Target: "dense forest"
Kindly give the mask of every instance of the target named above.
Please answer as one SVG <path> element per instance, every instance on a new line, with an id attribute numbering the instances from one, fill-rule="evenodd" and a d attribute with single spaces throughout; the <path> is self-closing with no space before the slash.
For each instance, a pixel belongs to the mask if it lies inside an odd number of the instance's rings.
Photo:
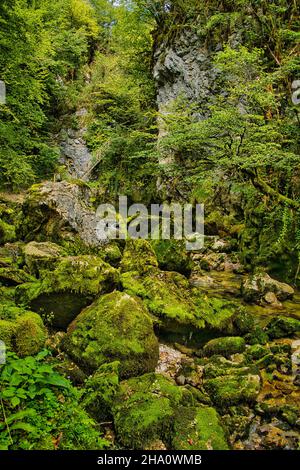
<path id="1" fill-rule="evenodd" d="M 131 449 L 158 450 L 248 450 L 299 449 L 300 423 L 300 76 L 300 0 L 28 0 L 0 0 L 0 81 L 6 92 L 0 103 L 0 450 L 108 450 Z M 97 209 L 100 204 L 116 205 L 121 195 L 132 205 L 170 204 L 205 205 L 204 244 L 200 249 L 186 250 L 186 240 L 129 238 L 103 242 L 96 237 Z"/>

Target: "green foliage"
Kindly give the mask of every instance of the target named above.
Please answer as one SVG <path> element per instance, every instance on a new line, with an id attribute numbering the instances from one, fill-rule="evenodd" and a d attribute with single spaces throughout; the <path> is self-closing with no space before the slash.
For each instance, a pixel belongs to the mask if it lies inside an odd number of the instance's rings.
<path id="1" fill-rule="evenodd" d="M 92 7 L 84 0 L 59 0 L 54 3 L 49 0 L 38 0 L 34 2 L 23 0 L 3 0 L 1 5 L 0 20 L 1 25 L 0 38 L 1 55 L 0 62 L 0 78 L 6 82 L 7 94 L 6 104 L 0 106 L 0 184 L 16 187 L 26 186 L 34 181 L 37 177 L 42 178 L 49 177 L 53 171 L 58 156 L 57 149 L 49 144 L 48 137 L 50 118 L 69 102 L 69 92 L 72 93 L 72 84 L 81 67 L 90 57 L 94 43 L 99 34 L 99 27 Z"/>
<path id="2" fill-rule="evenodd" d="M 1 404 L 0 419 L 0 447 L 3 451 L 7 449 L 40 450 L 46 449 L 50 450 L 59 448 L 63 450 L 76 449 L 102 449 L 108 443 L 99 436 L 95 428 L 95 424 L 83 410 L 79 404 L 80 396 L 79 392 L 74 389 L 68 380 L 56 373 L 46 360 L 47 351 L 43 351 L 36 356 L 19 359 L 16 355 L 8 353 L 6 365 L 0 366 L 0 400 Z"/>

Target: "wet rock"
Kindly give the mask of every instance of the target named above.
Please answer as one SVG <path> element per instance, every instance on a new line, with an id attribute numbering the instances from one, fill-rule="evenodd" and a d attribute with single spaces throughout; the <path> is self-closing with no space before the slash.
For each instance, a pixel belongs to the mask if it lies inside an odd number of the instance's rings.
<path id="1" fill-rule="evenodd" d="M 182 359 L 185 357 L 181 352 L 171 347 L 164 344 L 159 344 L 159 358 L 157 366 L 155 370 L 157 373 L 165 375 L 173 379 L 177 374 L 181 366 Z"/>
<path id="2" fill-rule="evenodd" d="M 249 277 L 242 282 L 241 289 L 242 294 L 244 299 L 249 302 L 257 302 L 264 298 L 265 295 L 271 293 L 275 294 L 277 299 L 281 300 L 285 300 L 293 297 L 294 293 L 294 289 L 287 284 L 283 283 L 271 278 L 267 273 L 261 273 L 259 274 L 255 274 Z"/>
<path id="3" fill-rule="evenodd" d="M 219 284 L 211 277 L 207 275 L 202 275 L 198 273 L 194 272 L 189 279 L 189 281 L 192 287 L 202 287 L 207 288 L 218 287 Z"/>
<path id="4" fill-rule="evenodd" d="M 49 181 L 38 185 L 34 185 L 28 192 L 22 208 L 22 222 L 18 229 L 19 237 L 28 241 L 36 240 L 56 242 L 60 240 L 66 240 L 73 241 L 76 236 L 85 245 L 89 247 L 98 247 L 104 245 L 103 240 L 98 239 L 97 234 L 97 229 L 98 219 L 95 212 L 89 205 L 89 189 L 83 184 L 70 183 L 65 181 L 59 182 L 51 182 Z"/>
<path id="5" fill-rule="evenodd" d="M 274 307 L 282 308 L 282 305 L 278 300 L 274 292 L 267 292 L 264 297 L 263 300 L 268 304 Z"/>
<path id="6" fill-rule="evenodd" d="M 185 385 L 186 381 L 185 377 L 183 376 L 185 375 L 180 375 L 176 377 L 176 381 L 177 385 L 181 386 Z"/>

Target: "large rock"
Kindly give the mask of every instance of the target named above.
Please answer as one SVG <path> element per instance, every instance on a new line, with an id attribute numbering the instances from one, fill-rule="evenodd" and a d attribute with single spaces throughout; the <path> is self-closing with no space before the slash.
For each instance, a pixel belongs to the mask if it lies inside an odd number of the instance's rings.
<path id="1" fill-rule="evenodd" d="M 267 273 L 259 273 L 248 277 L 247 279 L 242 282 L 241 288 L 242 294 L 244 299 L 249 302 L 254 302 L 259 301 L 269 292 L 273 292 L 279 300 L 286 300 L 293 297 L 294 293 L 294 289 L 286 283 L 280 282 L 276 280 L 271 278 Z"/>
<path id="2" fill-rule="evenodd" d="M 48 270 L 52 268 L 61 256 L 65 255 L 64 250 L 59 245 L 49 242 L 37 242 L 33 241 L 23 246 L 23 252 L 26 264 L 29 270 L 32 274 L 37 275 L 42 270 Z"/>
<path id="3" fill-rule="evenodd" d="M 180 406 L 189 404 L 194 405 L 193 394 L 183 387 L 179 387 L 171 380 L 159 374 L 150 373 L 121 383 L 120 389 L 113 407 L 114 423 L 119 441 L 124 446 L 136 449 L 142 449 L 148 446 L 154 441 L 161 440 L 170 439 L 172 424 L 176 409 Z"/>
<path id="4" fill-rule="evenodd" d="M 219 415 L 214 408 L 206 406 L 201 406 L 197 407 L 183 407 L 178 409 L 176 418 L 174 424 L 174 432 L 172 440 L 172 447 L 177 450 L 228 450 L 228 445 L 224 430 L 221 424 Z"/>
<path id="5" fill-rule="evenodd" d="M 249 403 L 254 403 L 259 393 L 261 384 L 257 366 L 249 367 L 245 366 L 229 361 L 224 358 L 215 356 L 204 366 L 204 380 L 203 384 L 205 390 L 209 395 L 214 404 L 222 410 L 228 406 Z"/>
<path id="6" fill-rule="evenodd" d="M 95 247 L 103 245 L 103 241 L 99 240 L 96 235 L 96 231 L 98 220 L 95 212 L 89 204 L 89 189 L 83 184 L 78 184 L 66 182 L 48 182 L 50 181 L 38 185 L 34 185 L 29 191 L 22 208 L 22 222 L 19 227 L 19 236 L 27 241 L 35 240 L 42 241 L 50 240 L 56 242 L 61 239 L 72 240 L 76 234 L 81 240 L 83 244 L 91 247 Z"/>
<path id="7" fill-rule="evenodd" d="M 0 284 L 2 284 L 6 286 L 15 286 L 28 282 L 34 282 L 35 278 L 25 271 L 12 266 L 7 266 L 5 267 L 0 267 Z"/>
<path id="8" fill-rule="evenodd" d="M 69 327 L 67 333 L 62 342 L 63 349 L 69 354 L 74 361 L 89 371 L 93 371 L 107 362 L 120 361 L 120 373 L 122 377 L 134 376 L 155 370 L 158 359 L 158 342 L 154 334 L 152 321 L 149 314 L 140 300 L 125 293 L 115 292 L 102 296 L 89 307 L 82 311 Z"/>
<path id="9" fill-rule="evenodd" d="M 41 278 L 37 281 L 23 284 L 16 289 L 16 296 L 18 303 L 29 305 L 31 309 L 48 317 L 53 327 L 60 329 L 65 329 L 80 312 L 85 307 L 90 304 L 99 295 L 113 290 L 118 280 L 118 275 L 116 270 L 101 259 L 95 256 L 82 256 L 61 258 L 52 271 L 43 269 L 40 273 Z"/>

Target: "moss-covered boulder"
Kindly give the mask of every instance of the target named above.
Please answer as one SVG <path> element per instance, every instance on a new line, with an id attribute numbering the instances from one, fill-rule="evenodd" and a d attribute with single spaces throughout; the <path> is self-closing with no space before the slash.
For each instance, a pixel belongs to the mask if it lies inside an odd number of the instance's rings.
<path id="1" fill-rule="evenodd" d="M 274 339 L 286 337 L 295 335 L 300 333 L 300 320 L 295 319 L 290 317 L 283 316 L 274 317 L 266 326 L 265 331 L 270 338 Z"/>
<path id="2" fill-rule="evenodd" d="M 159 266 L 161 269 L 169 271 L 175 271 L 186 275 L 190 274 L 193 267 L 193 263 L 188 251 L 186 249 L 185 245 L 185 241 L 177 240 L 153 240 L 151 244 L 155 252 Z"/>
<path id="3" fill-rule="evenodd" d="M 48 270 L 53 268 L 60 257 L 65 255 L 64 250 L 59 245 L 49 242 L 38 242 L 32 241 L 24 246 L 23 249 L 24 258 L 29 271 L 30 272 L 35 275 L 39 274 L 41 270 Z"/>
<path id="4" fill-rule="evenodd" d="M 90 377 L 89 377 L 85 383 L 82 398 L 82 405 L 98 422 L 108 420 L 112 418 L 111 411 L 114 400 L 119 389 L 119 375 L 120 363 L 116 361 L 100 366 L 98 370 Z"/>
<path id="5" fill-rule="evenodd" d="M 208 340 L 222 334 L 243 334 L 253 328 L 253 318 L 243 309 L 233 302 L 204 295 L 190 288 L 188 280 L 182 275 L 178 273 L 161 271 L 155 267 L 142 276 L 137 272 L 128 272 L 121 274 L 120 281 L 125 291 L 142 299 L 150 311 L 157 319 L 161 332 L 174 335 L 178 334 L 181 336 L 173 339 L 180 342 L 193 340 L 195 344 L 201 345 Z"/>
<path id="6" fill-rule="evenodd" d="M 1 320 L 0 318 L 0 341 L 2 341 L 5 345 L 7 349 L 11 349 L 12 347 L 13 338 L 14 338 L 16 330 L 16 326 L 13 322 L 6 320 Z"/>
<path id="7" fill-rule="evenodd" d="M 151 313 L 158 318 L 166 329 L 178 331 L 178 325 L 185 326 L 203 328 L 205 323 L 201 315 L 197 313 L 196 305 L 191 298 L 188 281 L 185 277 L 180 274 L 173 272 L 164 272 L 157 269 L 153 269 L 144 276 L 140 276 L 138 272 L 135 271 L 123 273 L 120 278 L 124 290 L 130 294 L 141 297 Z"/>
<path id="8" fill-rule="evenodd" d="M 41 270 L 39 280 L 35 282 L 23 284 L 16 289 L 16 298 L 19 303 L 29 305 L 31 309 L 41 314 L 51 320 L 51 325 L 56 328 L 61 329 L 65 329 L 80 312 L 85 307 L 90 304 L 97 296 L 110 291 L 114 289 L 118 281 L 118 274 L 116 270 L 101 259 L 95 256 L 84 255 L 82 256 L 61 258 L 52 271 L 46 270 Z"/>
<path id="9" fill-rule="evenodd" d="M 17 323 L 17 327 L 14 340 L 15 348 L 16 353 L 21 357 L 35 355 L 44 347 L 47 336 L 45 327 L 41 318 L 38 314 L 31 312 L 27 312 L 27 313 L 19 317 L 16 322 Z"/>
<path id="10" fill-rule="evenodd" d="M 4 320 L 0 320 L 0 340 L 4 342 L 7 348 L 12 350 L 17 353 L 21 357 L 23 357 L 36 354 L 44 347 L 47 336 L 46 330 L 41 319 L 38 314 L 31 312 L 26 312 L 25 314 L 18 316 L 14 321 Z"/>
<path id="11" fill-rule="evenodd" d="M 122 272 L 136 272 L 140 275 L 146 273 L 153 268 L 158 268 L 158 262 L 154 251 L 151 245 L 147 240 L 139 239 L 134 239 L 132 240 L 128 240 L 125 247 L 122 260 L 120 265 Z"/>
<path id="12" fill-rule="evenodd" d="M 136 449 L 143 449 L 149 446 L 153 442 L 158 440 L 169 441 L 172 431 L 172 427 L 175 413 L 179 406 L 195 405 L 193 395 L 183 387 L 179 387 L 175 385 L 173 381 L 159 374 L 151 373 L 122 382 L 113 407 L 114 424 L 120 444 L 126 447 Z"/>
<path id="13" fill-rule="evenodd" d="M 154 334 L 152 321 L 147 310 L 139 299 L 117 291 L 99 298 L 89 307 L 82 311 L 70 326 L 62 344 L 63 349 L 80 365 L 89 371 L 94 371 L 106 362 L 120 361 L 120 377 L 130 377 L 155 370 L 158 359 L 158 342 Z"/>
<path id="14" fill-rule="evenodd" d="M 187 407 L 185 406 L 177 409 L 172 436 L 172 448 L 176 450 L 228 450 L 228 445 L 224 429 L 221 424 L 220 418 L 217 412 L 214 408 L 206 406 L 194 407 Z"/>
<path id="15" fill-rule="evenodd" d="M 285 300 L 293 297 L 294 293 L 294 289 L 287 284 L 276 280 L 272 278 L 266 273 L 256 273 L 243 280 L 241 287 L 241 291 L 244 299 L 249 302 L 255 302 L 259 301 L 264 298 L 267 293 L 274 293 L 279 300 Z"/>
<path id="16" fill-rule="evenodd" d="M 214 355 L 214 354 L 218 355 L 222 355 L 226 357 L 230 356 L 230 355 L 238 353 L 242 353 L 245 349 L 246 345 L 245 340 L 241 337 L 224 337 L 218 338 L 212 340 L 205 344 L 203 351 L 205 355 L 210 356 Z"/>
<path id="17" fill-rule="evenodd" d="M 211 398 L 214 404 L 219 408 L 223 408 L 229 405 L 236 405 L 242 403 L 254 403 L 260 391 L 260 377 L 258 374 L 250 373 L 246 373 L 246 370 L 232 369 L 229 374 L 228 372 L 223 375 L 218 376 L 214 378 L 209 378 L 204 380 L 204 388 Z"/>

